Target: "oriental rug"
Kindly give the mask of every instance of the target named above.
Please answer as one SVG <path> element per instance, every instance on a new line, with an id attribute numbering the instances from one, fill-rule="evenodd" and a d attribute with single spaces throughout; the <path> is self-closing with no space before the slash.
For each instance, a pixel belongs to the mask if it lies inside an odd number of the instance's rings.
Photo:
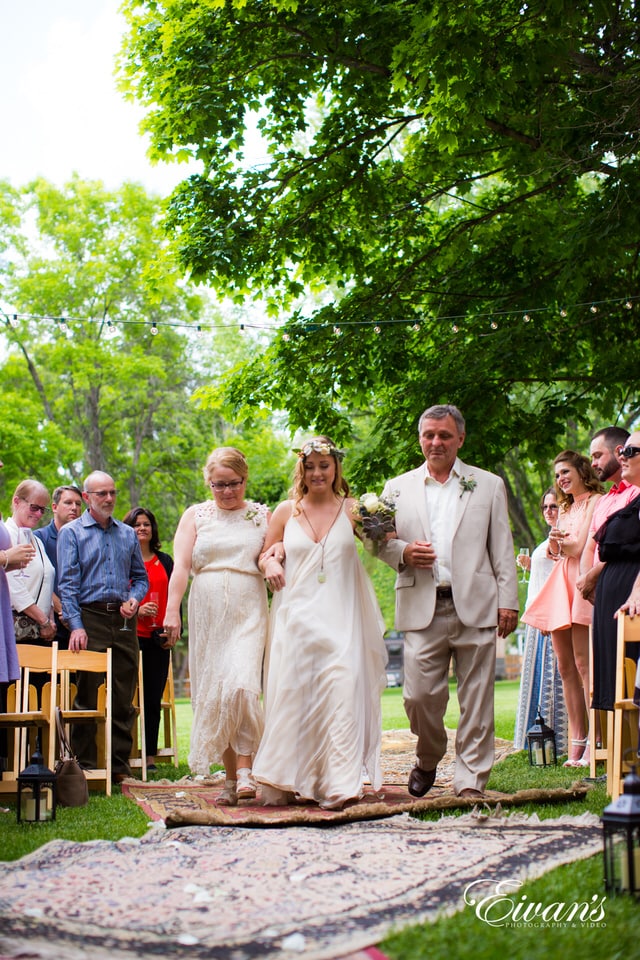
<path id="1" fill-rule="evenodd" d="M 493 890 L 500 879 L 515 883 L 600 851 L 602 841 L 599 818 L 590 815 L 542 822 L 517 815 L 508 818 L 463 816 L 425 824 L 406 815 L 361 823 L 259 830 L 236 827 L 184 827 L 169 831 L 156 825 L 142 840 L 76 842 L 55 840 L 17 862 L 4 865 L 0 877 L 0 955 L 9 958 L 27 957 L 39 960 L 148 960 L 166 955 L 176 960 L 331 960 L 380 942 L 391 930 L 435 919 L 439 914 L 474 908 L 464 892 L 479 880 Z M 576 890 L 576 899 L 586 899 L 587 891 Z"/>
<path id="2" fill-rule="evenodd" d="M 411 796 L 406 789 L 409 774 L 415 762 L 415 736 L 407 730 L 396 730 L 383 733 L 382 750 L 383 787 L 376 793 L 369 787 L 360 801 L 348 803 L 341 811 L 325 811 L 313 804 L 296 804 L 280 807 L 265 807 L 261 805 L 259 792 L 256 801 L 241 801 L 237 807 L 216 806 L 224 781 L 224 773 L 201 779 L 184 778 L 179 781 L 160 780 L 144 783 L 130 778 L 122 786 L 123 793 L 140 804 L 151 820 L 162 820 L 170 827 L 189 825 L 214 825 L 275 826 L 316 823 L 337 823 L 391 816 L 399 813 L 474 807 L 477 801 L 457 798 L 453 793 L 452 786 L 455 761 L 454 739 L 455 731 L 448 731 L 448 750 L 439 767 L 436 783 L 425 798 L 417 799 Z M 530 803 L 567 802 L 585 797 L 588 788 L 576 782 L 570 789 L 524 790 L 511 795 L 489 790 L 481 804 L 491 807 L 519 806 Z M 510 741 L 496 740 L 496 763 L 514 750 Z"/>

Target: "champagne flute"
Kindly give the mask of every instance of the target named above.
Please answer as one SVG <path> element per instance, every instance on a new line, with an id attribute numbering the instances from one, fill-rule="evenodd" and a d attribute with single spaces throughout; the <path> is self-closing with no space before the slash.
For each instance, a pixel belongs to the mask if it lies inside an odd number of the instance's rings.
<path id="1" fill-rule="evenodd" d="M 129 622 L 127 618 L 123 616 L 123 625 L 120 629 L 120 632 L 131 632 L 131 627 L 129 626 Z M 128 597 L 121 601 L 125 604 L 129 599 Z"/>
<path id="2" fill-rule="evenodd" d="M 151 591 L 149 595 L 149 601 L 156 605 L 156 612 L 152 616 L 151 628 L 157 628 L 159 625 L 157 621 L 157 616 L 159 604 L 159 592 L 155 591 Z"/>
<path id="3" fill-rule="evenodd" d="M 518 560 L 518 562 L 522 569 L 522 574 L 520 578 L 519 582 L 524 583 L 528 583 L 528 571 L 526 567 Z M 518 558 L 522 557 L 528 558 L 530 554 L 529 548 L 524 546 L 519 548 L 518 554 Z"/>
<path id="4" fill-rule="evenodd" d="M 20 527 L 18 530 L 18 535 L 17 544 L 33 544 L 33 533 L 30 527 Z M 27 576 L 24 566 L 21 565 L 20 572 L 16 575 L 22 578 L 26 578 Z"/>

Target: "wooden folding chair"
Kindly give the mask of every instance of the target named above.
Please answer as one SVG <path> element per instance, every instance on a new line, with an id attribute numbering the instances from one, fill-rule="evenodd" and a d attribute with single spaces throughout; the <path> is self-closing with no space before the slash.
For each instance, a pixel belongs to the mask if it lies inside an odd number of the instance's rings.
<path id="1" fill-rule="evenodd" d="M 89 786 L 104 781 L 106 795 L 111 796 L 112 760 L 112 652 L 110 648 L 105 652 L 83 651 L 58 651 L 58 690 L 57 697 L 65 727 L 79 723 L 93 723 L 97 725 L 97 764 L 95 769 L 86 769 L 85 773 Z M 75 686 L 74 675 L 81 672 L 88 672 L 102 675 L 103 679 L 99 687 L 95 709 L 74 710 Z"/>
<path id="2" fill-rule="evenodd" d="M 177 726 L 173 666 L 173 657 L 171 653 L 170 658 L 167 678 L 161 702 L 161 723 L 160 732 L 163 736 L 163 746 L 158 745 L 157 757 L 172 757 L 175 767 L 179 765 L 178 752 Z"/>
<path id="3" fill-rule="evenodd" d="M 3 773 L 0 783 L 0 793 L 16 792 L 18 774 L 26 766 L 27 758 L 35 748 L 37 736 L 40 735 L 40 748 L 46 764 L 52 770 L 55 762 L 55 699 L 52 695 L 52 679 L 57 673 L 58 644 L 54 641 L 49 647 L 22 643 L 17 645 L 20 674 L 18 680 L 9 686 L 7 692 L 7 710 L 0 714 L 0 727 L 13 732 L 13 737 L 9 736 L 9 748 L 8 768 Z M 49 676 L 49 680 L 42 686 L 40 693 L 31 681 L 36 674 Z"/>
<path id="4" fill-rule="evenodd" d="M 147 781 L 147 764 L 144 703 L 144 684 L 142 664 L 142 655 L 140 651 L 138 666 L 138 682 L 133 702 L 135 716 L 132 727 L 132 747 L 129 759 L 129 764 L 132 769 L 140 769 L 142 780 Z"/>
<path id="5" fill-rule="evenodd" d="M 631 658 L 626 656 L 626 644 L 640 642 L 640 617 L 629 618 L 621 613 L 618 617 L 616 666 L 616 681 L 613 717 L 613 747 L 607 773 L 607 789 L 613 801 L 622 793 L 624 776 L 630 770 L 631 762 L 637 760 L 639 711 L 633 700 L 636 672 L 636 662 Z"/>
<path id="6" fill-rule="evenodd" d="M 608 772 L 613 746 L 613 712 L 604 710 L 596 710 L 590 707 L 589 712 L 590 775 L 593 780 L 597 775 L 597 764 L 605 763 L 605 771 Z M 592 627 L 589 627 L 589 697 L 590 703 L 593 696 L 594 676 Z"/>

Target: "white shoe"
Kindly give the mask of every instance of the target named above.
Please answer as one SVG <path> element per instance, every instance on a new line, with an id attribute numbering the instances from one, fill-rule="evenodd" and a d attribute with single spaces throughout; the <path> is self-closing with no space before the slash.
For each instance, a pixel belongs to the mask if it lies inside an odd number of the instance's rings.
<path id="1" fill-rule="evenodd" d="M 256 797 L 257 788 L 256 783 L 252 776 L 250 768 L 239 768 L 237 771 L 237 795 L 238 799 L 252 799 Z"/>
<path id="2" fill-rule="evenodd" d="M 236 780 L 225 780 L 225 786 L 215 801 L 218 805 L 227 806 L 236 806 L 238 801 L 237 786 Z"/>

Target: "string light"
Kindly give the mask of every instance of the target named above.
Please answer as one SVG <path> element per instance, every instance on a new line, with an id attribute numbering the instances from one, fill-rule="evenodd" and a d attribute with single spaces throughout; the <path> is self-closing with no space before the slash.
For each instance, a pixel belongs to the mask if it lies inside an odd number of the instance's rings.
<path id="1" fill-rule="evenodd" d="M 452 331 L 455 335 L 456 334 L 459 332 L 459 327 L 458 325 L 454 323 L 452 326 Z"/>
<path id="2" fill-rule="evenodd" d="M 596 314 L 598 311 L 598 307 L 594 304 L 592 304 L 589 309 L 592 314 Z"/>
<path id="3" fill-rule="evenodd" d="M 65 319 L 60 317 L 57 321 L 58 328 L 62 333 L 66 333 L 68 330 L 68 325 Z"/>
<path id="4" fill-rule="evenodd" d="M 632 309 L 632 303 L 628 300 L 624 303 L 624 307 L 629 310 Z"/>
<path id="5" fill-rule="evenodd" d="M 498 328 L 498 324 L 494 319 L 492 322 L 491 320 L 490 326 L 492 330 L 497 330 Z"/>
<path id="6" fill-rule="evenodd" d="M 525 323 L 529 323 L 531 319 L 530 315 L 527 313 L 525 313 L 523 317 L 523 319 Z"/>
<path id="7" fill-rule="evenodd" d="M 567 317 L 567 313 L 566 309 L 562 308 L 560 311 L 560 317 L 565 318 Z"/>
<path id="8" fill-rule="evenodd" d="M 379 334 L 381 333 L 381 329 L 380 326 L 376 325 L 373 329 L 374 329 L 374 333 Z"/>
<path id="9" fill-rule="evenodd" d="M 114 336 L 117 332 L 117 328 L 115 323 L 111 320 L 108 322 L 107 329 L 107 334 L 110 336 Z"/>
<path id="10" fill-rule="evenodd" d="M 416 322 L 416 323 L 413 324 L 411 328 L 413 331 L 418 332 L 420 329 L 420 324 Z"/>
<path id="11" fill-rule="evenodd" d="M 155 321 L 153 321 L 151 327 L 150 332 L 152 336 L 157 336 L 159 332 L 159 329 Z"/>
<path id="12" fill-rule="evenodd" d="M 335 336 L 341 336 L 342 332 L 341 328 L 338 326 L 334 326 L 333 328 L 333 332 Z"/>
<path id="13" fill-rule="evenodd" d="M 290 336 L 288 333 L 284 333 L 282 337 L 283 341 L 288 342 L 289 342 L 290 338 Z"/>
<path id="14" fill-rule="evenodd" d="M 18 318 L 17 314 L 13 314 L 9 321 L 10 325 L 14 328 L 17 328 L 19 324 Z"/>

